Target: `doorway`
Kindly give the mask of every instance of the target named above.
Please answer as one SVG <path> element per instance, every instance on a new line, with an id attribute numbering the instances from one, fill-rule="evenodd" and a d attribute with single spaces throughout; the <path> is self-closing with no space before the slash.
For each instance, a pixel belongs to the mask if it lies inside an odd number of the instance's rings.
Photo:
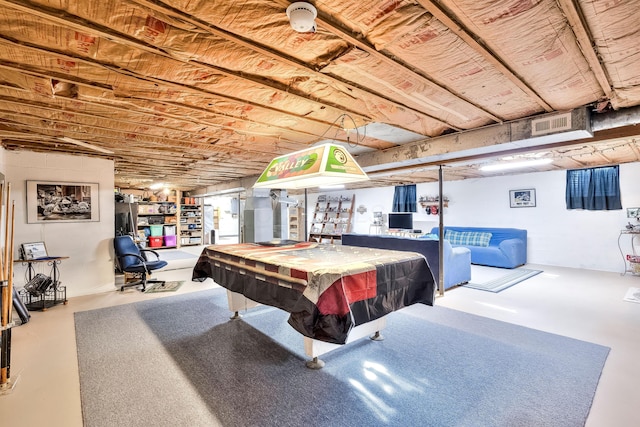
<path id="1" fill-rule="evenodd" d="M 234 193 L 225 195 L 207 196 L 204 199 L 204 221 L 205 243 L 210 244 L 229 244 L 242 242 L 242 215 L 244 198 L 242 193 Z"/>

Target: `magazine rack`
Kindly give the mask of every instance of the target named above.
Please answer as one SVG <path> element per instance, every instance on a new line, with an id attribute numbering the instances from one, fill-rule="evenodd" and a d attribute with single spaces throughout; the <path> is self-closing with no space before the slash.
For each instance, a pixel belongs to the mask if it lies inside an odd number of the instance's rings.
<path id="1" fill-rule="evenodd" d="M 63 260 L 69 257 L 50 256 L 31 260 L 17 260 L 13 262 L 27 263 L 27 276 L 28 280 L 24 288 L 19 291 L 20 296 L 26 307 L 30 310 L 39 310 L 44 311 L 53 306 L 61 303 L 66 305 L 68 302 L 66 295 L 66 287 L 60 285 L 60 275 L 58 266 Z M 51 267 L 49 276 L 39 273 L 36 274 L 36 265 L 45 264 Z"/>

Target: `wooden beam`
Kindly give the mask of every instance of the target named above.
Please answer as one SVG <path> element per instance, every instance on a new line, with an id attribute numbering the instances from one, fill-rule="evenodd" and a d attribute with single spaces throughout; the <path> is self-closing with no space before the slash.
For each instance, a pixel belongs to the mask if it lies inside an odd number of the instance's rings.
<path id="1" fill-rule="evenodd" d="M 308 65 L 283 54 L 231 33 L 223 30 L 209 23 L 199 19 L 182 11 L 172 8 L 147 0 L 136 0 L 136 2 L 149 8 L 177 19 L 181 19 L 216 36 L 261 54 L 267 57 L 295 68 L 311 72 L 314 77 L 335 84 L 343 85 L 355 94 L 360 94 L 386 104 L 390 104 L 395 107 L 404 109 L 435 121 L 452 129 L 459 130 L 455 126 L 440 119 L 424 112 L 410 107 L 395 100 L 353 84 L 352 82 L 322 73 Z M 283 6 L 283 14 L 290 2 L 279 1 Z"/>
<path id="2" fill-rule="evenodd" d="M 471 100 L 459 94 L 455 93 L 450 89 L 438 84 L 431 79 L 415 70 L 406 64 L 400 63 L 398 59 L 391 58 L 378 50 L 363 39 L 349 33 L 343 29 L 324 18 L 322 13 L 319 9 L 316 20 L 318 26 L 322 28 L 362 50 L 393 69 L 409 74 L 414 79 L 432 88 L 443 91 L 457 99 L 459 102 L 468 104 L 477 110 L 482 115 L 496 122 L 501 122 L 504 120 L 496 116 L 477 104 Z M 286 1 L 277 0 L 278 3 L 285 5 Z M 450 127 L 459 130 L 453 126 Z"/>
<path id="3" fill-rule="evenodd" d="M 243 118 L 238 116 L 223 115 L 207 109 L 179 103 L 173 103 L 165 101 L 159 101 L 148 98 L 133 98 L 119 98 L 123 103 L 125 100 L 137 100 L 158 103 L 166 105 L 172 105 L 191 110 L 222 117 L 236 121 L 274 128 L 278 131 L 290 133 L 296 133 L 312 139 L 318 139 L 320 134 L 292 128 L 286 128 Z M 60 81 L 64 81 L 82 86 L 95 86 L 84 81 L 71 79 L 56 73 L 54 76 L 47 74 L 47 71 L 38 70 L 34 70 L 27 66 L 19 67 L 7 63 L 0 64 L 0 68 L 4 68 L 23 73 L 40 77 L 50 78 L 54 77 Z M 274 109 L 262 106 L 259 104 L 253 104 L 256 107 L 280 114 L 289 115 L 294 117 L 302 122 L 312 122 L 319 126 L 330 128 L 336 124 L 323 121 L 300 116 Z M 198 92 L 204 92 L 202 90 L 163 80 L 157 80 L 151 77 L 148 77 L 143 80 L 160 85 L 172 86 L 178 89 L 194 90 Z M 251 104 L 239 99 L 226 97 L 218 94 L 206 92 L 210 96 L 214 96 L 232 103 Z M 359 145 L 374 148 L 381 148 L 374 145 L 381 141 L 370 138 L 365 138 L 359 142 Z M 334 135 L 332 139 L 347 143 L 348 141 L 342 130 L 338 128 L 338 134 Z M 282 134 L 268 136 L 278 142 L 282 141 L 299 142 L 294 140 L 282 137 Z M 214 123 L 204 122 L 211 126 L 223 129 L 231 129 L 227 126 Z M 232 129 L 236 133 L 240 134 L 244 132 L 249 134 L 253 131 L 238 129 Z M 139 78 L 134 75 L 123 70 L 124 75 L 127 75 L 132 78 Z M 111 87 L 104 87 L 103 89 L 111 91 Z M 184 120 L 184 117 L 174 117 L 174 118 Z M 105 104 L 94 104 L 105 107 Z M 152 115 L 157 118 L 157 112 Z M 28 101 L 22 101 L 24 104 Z"/>
<path id="4" fill-rule="evenodd" d="M 457 130 L 456 127 L 422 111 L 417 110 L 374 92 L 354 85 L 346 81 L 321 73 L 307 65 L 265 48 L 259 46 L 240 37 L 219 29 L 192 16 L 173 8 L 163 6 L 156 3 L 143 0 L 136 1 L 146 7 L 191 24 L 225 40 L 230 41 L 266 56 L 312 74 L 317 78 L 346 86 L 351 90 L 372 97 L 379 102 L 387 103 L 397 108 L 403 108 Z M 33 14 L 65 26 L 101 36 L 147 52 L 157 54 L 175 60 L 179 60 L 167 53 L 150 45 L 101 26 L 92 22 L 91 23 L 61 10 L 42 7 L 19 0 L 0 0 L 0 4 L 26 13 Z M 347 105 L 333 106 L 331 101 L 321 99 L 309 94 L 298 95 L 308 102 L 310 98 L 315 99 L 326 107 L 337 108 L 343 111 L 350 111 Z M 363 118 L 358 112 L 352 111 L 353 115 L 362 118 L 365 122 L 372 120 Z M 280 87 L 269 85 L 270 89 L 283 91 Z M 238 73 L 234 73 L 236 77 L 246 79 L 246 77 Z M 229 69 L 226 73 L 233 73 Z M 258 84 L 265 85 L 265 81 Z M 290 94 L 291 90 L 285 92 Z"/>
<path id="5" fill-rule="evenodd" d="M 47 49 L 37 46 L 20 43 L 0 37 L 0 40 L 13 45 L 22 49 L 30 50 L 42 55 L 59 58 L 61 57 L 67 60 L 81 62 L 87 65 L 102 69 L 106 72 L 110 72 L 132 79 L 132 83 L 142 81 L 158 87 L 172 88 L 179 91 L 186 91 L 209 98 L 216 97 L 228 102 L 235 103 L 246 106 L 247 105 L 277 114 L 290 116 L 302 122 L 312 122 L 326 126 L 332 125 L 327 121 L 300 115 L 270 106 L 257 103 L 250 100 L 207 90 L 184 83 L 176 82 L 148 75 L 143 75 L 133 71 L 77 56 L 64 52 Z M 112 90 L 112 85 L 86 80 L 74 75 L 65 74 L 51 69 L 42 69 L 32 64 L 4 61 L 1 67 L 10 68 L 22 72 L 36 74 L 42 77 L 55 79 L 73 84 Z M 318 110 L 328 107 L 335 108 L 337 116 L 345 111 L 347 111 L 363 124 L 372 120 L 360 114 L 353 112 L 347 107 L 338 108 L 327 104 L 318 105 Z M 299 101 L 315 102 L 298 96 Z M 123 100 L 128 98 L 119 97 Z"/>
<path id="6" fill-rule="evenodd" d="M 200 67 L 228 76 L 253 83 L 276 91 L 285 96 L 294 96 L 306 102 L 317 102 L 341 111 L 346 111 L 364 122 L 371 120 L 344 105 L 335 105 L 329 100 L 323 100 L 308 94 L 304 96 L 295 92 L 291 87 L 286 87 L 272 80 L 259 80 L 237 72 L 201 62 L 189 61 L 176 57 L 157 47 L 143 41 L 103 26 L 95 22 L 90 22 L 62 10 L 52 9 L 18 0 L 0 0 L 0 6 L 6 6 L 56 23 L 85 33 L 95 34 L 126 46 L 168 59 L 182 62 L 196 64 Z M 75 57 L 76 60 L 86 60 L 86 58 Z M 56 54 L 69 55 L 57 51 Z"/>
<path id="7" fill-rule="evenodd" d="M 418 0 L 418 3 L 423 7 L 444 25 L 447 27 L 478 53 L 537 103 L 547 112 L 553 112 L 553 108 L 549 105 L 531 88 L 526 84 L 522 78 L 518 76 L 505 64 L 487 47 L 483 44 L 479 42 L 479 38 L 475 37 L 465 28 L 455 20 L 439 5 L 430 0 Z"/>
<path id="8" fill-rule="evenodd" d="M 579 6 L 577 6 L 574 0 L 557 0 L 564 13 L 566 18 L 573 30 L 575 36 L 583 54 L 605 95 L 610 99 L 613 93 L 610 81 L 604 68 L 599 59 L 592 41 L 592 37 L 585 22 L 584 17 Z"/>

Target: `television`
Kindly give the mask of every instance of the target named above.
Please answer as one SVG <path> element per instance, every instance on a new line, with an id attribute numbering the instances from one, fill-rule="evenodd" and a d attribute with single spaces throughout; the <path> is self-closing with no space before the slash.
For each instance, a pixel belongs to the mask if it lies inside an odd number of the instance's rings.
<path id="1" fill-rule="evenodd" d="M 409 212 L 405 212 L 401 213 L 388 213 L 388 228 L 392 229 L 413 230 L 413 213 Z"/>

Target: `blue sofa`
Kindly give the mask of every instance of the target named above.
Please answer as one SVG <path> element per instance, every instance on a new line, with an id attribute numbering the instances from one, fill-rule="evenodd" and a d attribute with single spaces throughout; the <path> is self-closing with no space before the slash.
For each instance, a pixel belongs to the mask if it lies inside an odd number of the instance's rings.
<path id="1" fill-rule="evenodd" d="M 342 235 L 342 244 L 345 245 L 415 252 L 422 254 L 426 258 L 435 279 L 437 284 L 439 280 L 439 244 L 438 240 L 432 239 L 426 239 L 401 237 L 385 235 L 369 235 L 348 233 Z M 444 288 L 447 289 L 460 284 L 468 282 L 471 278 L 471 258 L 470 251 L 464 247 L 453 248 L 450 243 L 445 240 L 444 245 Z"/>
<path id="2" fill-rule="evenodd" d="M 471 250 L 471 263 L 481 265 L 506 268 L 514 268 L 526 264 L 527 260 L 527 230 L 511 228 L 483 227 L 468 227 L 444 226 L 445 240 L 449 241 L 453 247 L 465 247 Z M 434 227 L 431 232 L 438 235 L 439 227 Z"/>

